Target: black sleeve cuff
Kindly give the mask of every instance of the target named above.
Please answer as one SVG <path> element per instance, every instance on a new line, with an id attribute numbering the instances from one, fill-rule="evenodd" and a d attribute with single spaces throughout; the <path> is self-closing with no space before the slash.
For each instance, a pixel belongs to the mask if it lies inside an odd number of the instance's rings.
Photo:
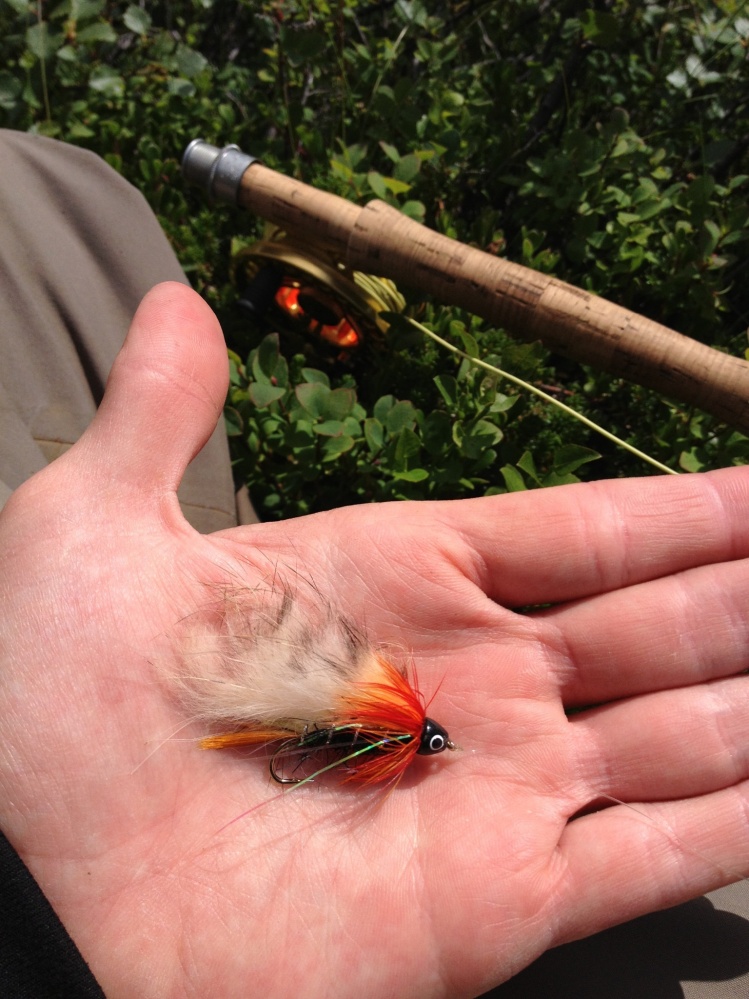
<path id="1" fill-rule="evenodd" d="M 6 999 L 104 999 L 104 994 L 77 948 L 27 868 L 4 836 L 0 832 L 0 995 Z"/>

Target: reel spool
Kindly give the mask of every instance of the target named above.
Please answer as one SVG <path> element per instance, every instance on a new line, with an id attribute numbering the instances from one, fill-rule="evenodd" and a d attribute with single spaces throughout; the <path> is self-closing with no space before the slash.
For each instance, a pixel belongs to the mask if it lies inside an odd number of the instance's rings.
<path id="1" fill-rule="evenodd" d="M 346 352 L 357 350 L 365 344 L 382 344 L 389 326 L 380 314 L 384 312 L 403 312 L 407 303 L 392 281 L 354 271 L 332 258 L 326 250 L 295 238 L 276 227 L 270 227 L 258 242 L 238 252 L 233 259 L 234 283 L 241 289 L 239 305 L 256 320 L 278 332 L 317 340 Z"/>

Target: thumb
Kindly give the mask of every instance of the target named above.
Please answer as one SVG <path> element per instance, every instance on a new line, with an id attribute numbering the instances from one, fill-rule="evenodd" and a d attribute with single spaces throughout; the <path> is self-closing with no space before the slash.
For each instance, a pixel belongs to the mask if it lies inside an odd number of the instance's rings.
<path id="1" fill-rule="evenodd" d="M 179 283 L 170 282 L 156 286 L 142 302 L 134 318 L 124 344 L 112 368 L 102 403 L 92 424 L 79 441 L 78 458 L 95 453 L 96 474 L 117 485 L 137 486 L 141 492 L 175 491 L 189 462 L 201 450 L 213 431 L 221 413 L 228 384 L 228 361 L 222 332 L 213 312 L 194 291 Z"/>

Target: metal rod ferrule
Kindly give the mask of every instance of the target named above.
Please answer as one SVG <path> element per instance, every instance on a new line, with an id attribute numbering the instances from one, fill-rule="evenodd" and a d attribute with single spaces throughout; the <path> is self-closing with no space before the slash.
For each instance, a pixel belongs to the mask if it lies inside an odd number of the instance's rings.
<path id="1" fill-rule="evenodd" d="M 221 149 L 201 139 L 194 139 L 189 143 L 183 155 L 181 167 L 184 178 L 187 182 L 203 188 L 211 200 L 236 205 L 238 201 L 238 195 L 241 178 L 252 163 L 256 162 L 256 158 L 245 153 L 237 145 L 229 145 Z"/>

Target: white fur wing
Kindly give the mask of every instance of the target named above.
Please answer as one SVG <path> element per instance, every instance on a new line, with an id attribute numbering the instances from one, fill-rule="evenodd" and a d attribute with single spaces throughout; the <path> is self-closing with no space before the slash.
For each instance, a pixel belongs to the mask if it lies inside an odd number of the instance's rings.
<path id="1" fill-rule="evenodd" d="M 306 724 L 319 724 L 331 719 L 343 695 L 371 669 L 373 654 L 361 633 L 329 608 L 314 607 L 285 588 L 268 590 L 236 591 L 226 597 L 222 611 L 208 615 L 196 615 L 181 623 L 176 681 L 184 702 L 194 717 L 230 728 L 249 724 L 286 726 L 301 730 Z"/>

